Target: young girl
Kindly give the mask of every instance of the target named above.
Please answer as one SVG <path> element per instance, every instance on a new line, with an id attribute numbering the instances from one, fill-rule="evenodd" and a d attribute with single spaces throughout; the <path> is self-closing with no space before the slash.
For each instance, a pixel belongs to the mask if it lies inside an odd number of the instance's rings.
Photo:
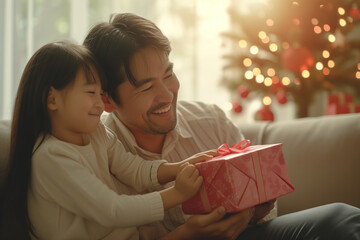
<path id="1" fill-rule="evenodd" d="M 126 238 L 128 227 L 136 226 L 163 219 L 164 211 L 192 197 L 202 185 L 202 179 L 195 167 L 190 164 L 208 157 L 208 155 L 196 155 L 177 164 L 168 164 L 165 160 L 153 161 L 145 161 L 134 155 L 128 154 L 115 136 L 100 123 L 100 116 L 105 108 L 101 99 L 103 76 L 96 62 L 84 47 L 65 42 L 59 42 L 46 45 L 37 51 L 29 61 L 24 71 L 18 90 L 13 117 L 10 156 L 10 169 L 4 192 L 3 212 L 0 239 L 27 239 L 31 238 L 48 239 L 114 239 Z M 176 175 L 175 186 L 164 190 L 143 195 L 129 196 L 117 194 L 114 178 L 132 186 L 138 190 L 153 189 L 166 182 L 174 180 Z"/>

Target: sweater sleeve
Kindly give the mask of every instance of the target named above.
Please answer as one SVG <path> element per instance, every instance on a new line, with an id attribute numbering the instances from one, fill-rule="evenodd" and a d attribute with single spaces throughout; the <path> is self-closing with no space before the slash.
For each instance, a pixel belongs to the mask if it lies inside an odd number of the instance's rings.
<path id="1" fill-rule="evenodd" d="M 122 144 L 111 130 L 105 127 L 107 143 L 107 151 L 109 164 L 111 173 L 115 175 L 120 181 L 132 187 L 139 192 L 150 189 L 152 190 L 156 189 L 160 186 L 157 175 L 159 166 L 163 163 L 168 161 L 162 160 L 147 161 L 136 155 L 130 152 L 127 152 Z"/>
<path id="2" fill-rule="evenodd" d="M 32 161 L 32 189 L 44 198 L 75 214 L 98 223 L 107 227 L 125 227 L 138 226 L 163 219 L 164 213 L 163 204 L 160 194 L 157 192 L 141 195 L 130 196 L 124 195 L 119 195 L 111 189 L 98 178 L 87 168 L 82 164 L 74 160 L 74 152 L 68 151 L 62 145 L 48 149 L 39 149 L 34 155 Z"/>

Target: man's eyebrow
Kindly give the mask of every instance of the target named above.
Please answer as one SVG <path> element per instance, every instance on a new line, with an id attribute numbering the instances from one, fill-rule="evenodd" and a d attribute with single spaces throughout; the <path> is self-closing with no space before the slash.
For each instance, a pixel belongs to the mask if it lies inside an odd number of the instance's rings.
<path id="1" fill-rule="evenodd" d="M 147 83 L 152 81 L 155 78 L 146 78 L 148 79 L 139 80 L 141 81 L 136 81 L 135 85 L 136 87 L 137 88 L 138 88 Z M 164 72 L 165 73 L 166 73 L 171 70 L 173 69 L 174 64 L 171 62 L 170 62 Z"/>

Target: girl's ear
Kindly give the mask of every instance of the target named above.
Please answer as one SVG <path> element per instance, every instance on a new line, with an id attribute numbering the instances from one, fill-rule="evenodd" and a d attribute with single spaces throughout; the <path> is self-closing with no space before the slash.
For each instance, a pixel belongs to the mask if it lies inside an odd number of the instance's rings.
<path id="1" fill-rule="evenodd" d="M 56 90 L 51 86 L 48 94 L 47 101 L 47 106 L 49 110 L 55 110 L 57 109 L 56 100 Z"/>
<path id="2" fill-rule="evenodd" d="M 104 103 L 105 107 L 105 111 L 109 113 L 113 112 L 115 109 L 115 108 L 112 103 L 113 103 L 113 102 L 110 97 L 109 97 L 107 93 L 105 93 L 102 95 L 102 99 Z"/>

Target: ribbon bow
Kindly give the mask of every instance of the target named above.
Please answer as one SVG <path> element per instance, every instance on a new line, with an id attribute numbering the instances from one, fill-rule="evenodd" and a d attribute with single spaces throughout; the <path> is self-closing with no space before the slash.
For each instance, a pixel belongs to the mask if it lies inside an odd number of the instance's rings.
<path id="1" fill-rule="evenodd" d="M 251 141 L 249 140 L 243 140 L 238 143 L 235 144 L 231 147 L 230 147 L 226 144 L 222 144 L 217 150 L 220 155 L 227 155 L 233 153 L 241 153 L 242 151 L 243 150 L 251 145 Z"/>

